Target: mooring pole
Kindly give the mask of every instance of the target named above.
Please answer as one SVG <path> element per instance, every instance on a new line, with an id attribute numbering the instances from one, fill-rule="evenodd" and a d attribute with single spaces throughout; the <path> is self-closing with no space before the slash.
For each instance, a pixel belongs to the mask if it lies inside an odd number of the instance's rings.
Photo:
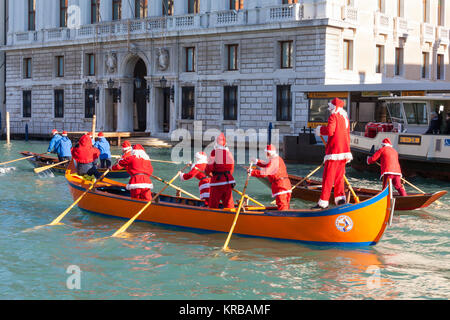
<path id="1" fill-rule="evenodd" d="M 273 125 L 270 121 L 268 129 L 268 144 L 269 146 L 272 142 L 272 133 Z"/>
<path id="2" fill-rule="evenodd" d="M 6 136 L 7 144 L 10 144 L 10 114 L 8 111 L 6 114 Z"/>
<path id="3" fill-rule="evenodd" d="M 28 141 L 29 135 L 29 128 L 27 123 L 25 126 L 25 141 L 29 142 Z"/>

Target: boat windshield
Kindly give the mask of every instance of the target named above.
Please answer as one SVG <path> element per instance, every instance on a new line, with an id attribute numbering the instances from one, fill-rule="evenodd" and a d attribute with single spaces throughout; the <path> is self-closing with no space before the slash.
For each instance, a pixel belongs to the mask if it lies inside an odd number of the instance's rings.
<path id="1" fill-rule="evenodd" d="M 425 125 L 429 124 L 428 123 L 427 105 L 426 103 L 416 102 L 410 103 L 404 102 L 403 104 L 406 117 L 408 124 Z"/>
<path id="2" fill-rule="evenodd" d="M 388 103 L 387 104 L 387 109 L 392 123 L 399 123 L 403 124 L 404 122 L 403 115 L 401 109 L 401 104 L 398 102 L 390 102 Z"/>

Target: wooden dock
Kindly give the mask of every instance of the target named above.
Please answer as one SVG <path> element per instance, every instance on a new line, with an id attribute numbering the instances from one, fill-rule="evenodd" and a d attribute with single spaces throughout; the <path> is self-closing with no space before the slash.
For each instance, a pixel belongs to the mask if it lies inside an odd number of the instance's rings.
<path id="1" fill-rule="evenodd" d="M 130 140 L 136 138 L 148 138 L 150 137 L 150 133 L 142 132 L 103 132 L 104 135 L 110 143 L 112 145 L 116 146 L 120 146 L 122 142 L 122 140 Z M 82 131 L 80 132 L 68 132 L 68 137 L 73 141 L 78 141 L 79 138 L 85 134 L 86 134 L 86 131 Z M 96 136 L 98 133 L 97 131 Z"/>

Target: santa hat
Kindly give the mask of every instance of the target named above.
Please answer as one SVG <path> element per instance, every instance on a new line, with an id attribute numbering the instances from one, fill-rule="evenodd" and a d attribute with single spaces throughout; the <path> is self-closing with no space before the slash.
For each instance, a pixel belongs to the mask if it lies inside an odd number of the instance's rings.
<path id="1" fill-rule="evenodd" d="M 122 148 L 123 152 L 129 151 L 133 150 L 132 149 L 131 143 L 127 140 L 122 143 Z"/>
<path id="2" fill-rule="evenodd" d="M 382 145 L 384 147 L 386 146 L 393 147 L 393 146 L 389 138 L 385 138 L 382 142 L 381 146 Z"/>
<path id="3" fill-rule="evenodd" d="M 99 132 L 98 135 L 98 137 L 104 137 L 104 133 L 103 132 Z"/>
<path id="4" fill-rule="evenodd" d="M 220 133 L 220 134 L 216 139 L 215 145 L 215 149 L 226 149 L 226 145 L 227 143 L 225 135 L 222 133 Z"/>
<path id="5" fill-rule="evenodd" d="M 265 148 L 265 152 L 271 157 L 277 156 L 277 151 L 275 146 L 271 144 L 269 145 Z"/>
<path id="6" fill-rule="evenodd" d="M 54 129 L 52 131 L 52 135 L 58 134 L 58 130 Z"/>
<path id="7" fill-rule="evenodd" d="M 92 132 L 88 132 L 87 135 L 91 137 L 93 136 Z"/>
<path id="8" fill-rule="evenodd" d="M 334 98 L 328 105 L 329 105 L 329 109 L 330 111 L 334 111 L 338 109 L 339 108 L 343 108 L 344 106 L 344 101 L 338 98 Z"/>
<path id="9" fill-rule="evenodd" d="M 343 108 L 345 104 L 344 101 L 338 98 L 334 98 L 328 105 L 329 105 L 329 109 L 328 110 L 333 114 L 339 114 L 343 116 L 345 120 L 347 129 L 349 126 L 348 114 L 347 113 Z"/>
<path id="10" fill-rule="evenodd" d="M 198 164 L 206 164 L 208 160 L 207 157 L 206 153 L 202 152 L 197 152 L 195 155 L 195 163 Z"/>
<path id="11" fill-rule="evenodd" d="M 138 144 L 134 146 L 131 154 L 137 158 L 143 159 L 146 160 L 150 160 L 150 159 L 144 148 L 139 144 Z"/>
<path id="12" fill-rule="evenodd" d="M 67 137 L 68 134 L 67 131 L 63 131 L 62 134 L 62 136 Z"/>

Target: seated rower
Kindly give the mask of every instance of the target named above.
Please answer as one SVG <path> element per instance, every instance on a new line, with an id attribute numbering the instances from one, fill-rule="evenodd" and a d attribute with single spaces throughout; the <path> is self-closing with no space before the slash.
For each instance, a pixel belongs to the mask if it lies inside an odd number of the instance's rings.
<path id="1" fill-rule="evenodd" d="M 73 158 L 77 163 L 77 173 L 82 176 L 87 175 L 94 175 L 97 180 L 99 178 L 103 175 L 97 171 L 95 164 L 96 159 L 100 156 L 100 151 L 92 146 L 91 140 L 88 135 L 83 135 L 80 139 L 76 147 L 71 149 L 71 153 Z"/>
<path id="2" fill-rule="evenodd" d="M 62 162 L 66 160 L 71 160 L 72 156 L 71 154 L 72 144 L 71 140 L 68 137 L 67 131 L 63 131 L 61 139 L 58 141 L 55 147 L 57 154 L 58 154 L 59 162 Z"/>
<path id="3" fill-rule="evenodd" d="M 210 195 L 210 182 L 211 180 L 209 176 L 206 176 L 205 171 L 208 159 L 207 160 L 207 155 L 203 152 L 197 152 L 195 155 L 195 161 L 191 168 L 191 171 L 188 173 L 184 173 L 180 172 L 180 178 L 183 182 L 191 179 L 195 177 L 199 180 L 198 187 L 199 185 L 200 199 L 205 201 L 206 206 L 208 206 Z"/>
<path id="4" fill-rule="evenodd" d="M 141 145 L 137 144 L 134 147 L 130 155 L 125 158 L 121 158 L 117 164 L 113 166 L 112 170 L 121 170 L 125 168 L 131 177 L 126 187 L 127 190 L 130 190 L 132 198 L 150 201 L 152 198 L 152 193 L 153 185 L 150 178 L 153 172 L 151 161 L 145 150 Z"/>
<path id="5" fill-rule="evenodd" d="M 292 187 L 290 181 L 284 161 L 276 152 L 275 146 L 269 145 L 265 150 L 268 161 L 267 163 L 257 159 L 252 159 L 251 163 L 256 163 L 256 165 L 262 169 L 252 169 L 251 176 L 260 178 L 267 177 L 271 183 L 272 189 L 272 195 L 276 200 L 278 210 L 289 210 L 292 191 Z"/>
<path id="6" fill-rule="evenodd" d="M 99 132 L 97 140 L 94 145 L 95 148 L 99 149 L 100 153 L 100 168 L 110 168 L 111 166 L 111 156 L 110 145 L 109 143 L 104 136 L 103 132 Z"/>
<path id="7" fill-rule="evenodd" d="M 393 147 L 391 142 L 389 138 L 385 138 L 382 143 L 382 147 L 371 157 L 367 156 L 367 161 L 368 165 L 376 163 L 378 159 L 380 159 L 381 165 L 381 175 L 380 179 L 383 178 L 383 189 L 385 188 L 388 182 L 388 179 L 391 179 L 394 187 L 398 191 L 401 196 L 408 196 L 401 182 L 402 174 L 401 169 L 398 158 L 398 153 Z"/>

